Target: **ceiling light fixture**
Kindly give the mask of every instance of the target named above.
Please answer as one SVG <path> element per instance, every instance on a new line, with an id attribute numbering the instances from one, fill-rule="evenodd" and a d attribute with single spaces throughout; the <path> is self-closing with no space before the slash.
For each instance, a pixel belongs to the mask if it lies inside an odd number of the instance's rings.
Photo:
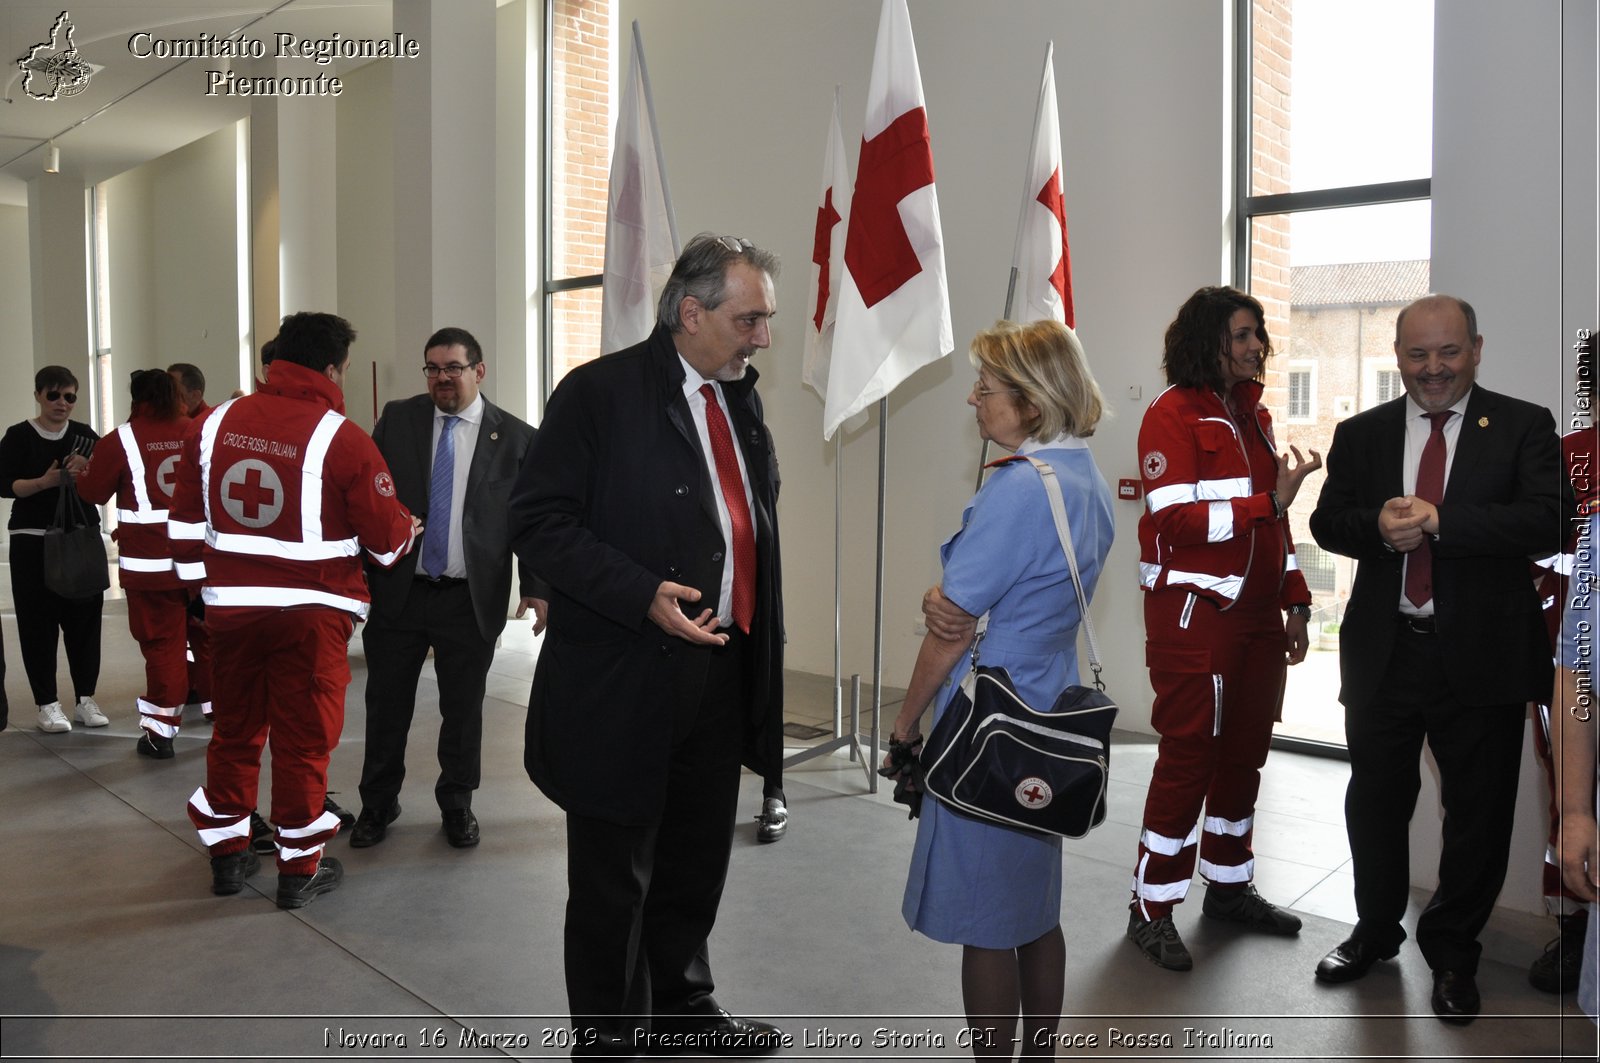
<path id="1" fill-rule="evenodd" d="M 45 157 L 44 172 L 54 174 L 60 172 L 60 151 L 52 139 L 48 144 Z"/>

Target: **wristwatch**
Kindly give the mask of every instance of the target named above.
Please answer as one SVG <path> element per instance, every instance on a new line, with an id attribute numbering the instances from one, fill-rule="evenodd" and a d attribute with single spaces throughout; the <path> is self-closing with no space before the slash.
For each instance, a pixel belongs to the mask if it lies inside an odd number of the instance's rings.
<path id="1" fill-rule="evenodd" d="M 1289 606 L 1287 610 L 1288 614 L 1298 616 L 1304 619 L 1309 620 L 1312 611 L 1310 605 L 1306 604 L 1297 604 Z"/>

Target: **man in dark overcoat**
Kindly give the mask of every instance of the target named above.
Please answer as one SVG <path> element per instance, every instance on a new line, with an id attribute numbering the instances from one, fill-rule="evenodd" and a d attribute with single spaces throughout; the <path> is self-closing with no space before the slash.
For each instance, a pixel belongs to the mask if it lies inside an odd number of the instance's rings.
<path id="1" fill-rule="evenodd" d="M 741 761 L 760 774 L 781 752 L 783 631 L 777 519 L 778 465 L 748 360 L 769 344 L 777 259 L 746 241 L 701 234 L 684 249 L 660 298 L 656 328 L 644 342 L 574 368 L 554 391 L 510 501 L 513 547 L 525 565 L 535 559 L 551 587 L 547 633 L 532 683 L 524 759 L 532 781 L 567 814 L 569 892 L 564 936 L 566 980 L 574 1031 L 573 1056 L 678 1051 L 745 1055 L 774 1050 L 782 1036 L 766 1023 L 731 1016 L 716 1003 L 707 947 L 729 865 Z"/>

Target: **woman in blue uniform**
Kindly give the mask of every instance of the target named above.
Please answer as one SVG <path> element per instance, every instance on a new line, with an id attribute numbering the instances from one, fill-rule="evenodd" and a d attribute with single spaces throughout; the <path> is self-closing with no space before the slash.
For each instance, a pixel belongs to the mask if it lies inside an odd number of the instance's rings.
<path id="1" fill-rule="evenodd" d="M 1023 1015 L 1022 1055 L 1052 1058 L 1064 993 L 1065 948 L 1060 923 L 1062 860 L 1059 837 L 995 826 L 953 812 L 936 801 L 924 801 L 902 908 L 909 927 L 935 940 L 963 945 L 963 1000 L 974 1035 L 974 1055 L 1011 1058 L 1018 1014 Z M 970 648 L 979 616 L 989 618 L 980 651 L 980 663 L 1006 667 L 1021 697 L 1036 707 L 1052 705 L 1063 688 L 1079 680 L 1075 645 L 1083 606 L 1077 599 L 1040 476 L 1030 464 L 1016 462 L 997 467 L 963 514 L 961 529 L 942 546 L 943 580 L 924 600 L 930 631 L 923 643 L 891 739 L 913 745 L 920 742 L 919 722 L 931 703 L 941 712 L 970 666 Z M 1000 446 L 1050 463 L 1058 477 L 1065 500 L 1077 562 L 1086 592 L 1092 594 L 1113 538 L 1112 496 L 1085 443 L 1104 412 L 1102 399 L 1074 332 L 1057 322 L 1045 321 L 1018 326 L 1004 322 L 976 336 L 970 350 L 979 377 L 967 403 L 974 408 L 980 435 Z"/>

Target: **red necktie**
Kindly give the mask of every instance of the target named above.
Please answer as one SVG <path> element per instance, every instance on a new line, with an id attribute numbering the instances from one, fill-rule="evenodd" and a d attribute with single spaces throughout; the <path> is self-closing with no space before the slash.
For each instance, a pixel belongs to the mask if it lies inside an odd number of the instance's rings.
<path id="1" fill-rule="evenodd" d="M 1424 447 L 1418 469 L 1415 491 L 1416 496 L 1436 505 L 1442 501 L 1444 490 L 1446 455 L 1447 448 L 1443 430 L 1453 411 L 1427 413 L 1432 425 L 1431 433 Z M 1405 596 L 1412 604 L 1420 608 L 1433 597 L 1431 540 L 1425 538 L 1421 546 L 1408 555 L 1405 576 Z"/>
<path id="2" fill-rule="evenodd" d="M 708 382 L 699 390 L 705 399 L 706 422 L 721 491 L 728 510 L 732 527 L 734 571 L 731 603 L 733 620 L 742 631 L 748 634 L 754 614 L 756 550 L 751 517 L 730 429 L 718 403 L 716 389 Z"/>

